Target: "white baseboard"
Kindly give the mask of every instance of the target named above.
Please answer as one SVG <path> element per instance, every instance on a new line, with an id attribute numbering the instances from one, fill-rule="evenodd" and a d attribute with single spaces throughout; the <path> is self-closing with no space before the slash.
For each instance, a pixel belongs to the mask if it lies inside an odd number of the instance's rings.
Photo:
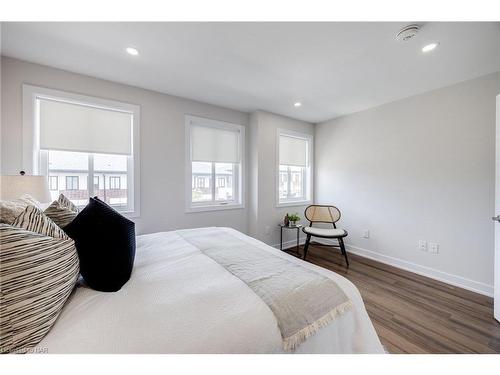
<path id="1" fill-rule="evenodd" d="M 283 249 L 286 249 L 296 247 L 297 241 L 296 239 L 292 240 L 283 242 Z M 300 238 L 299 241 L 299 245 L 303 245 L 305 242 L 305 238 Z M 273 247 L 277 249 L 280 249 L 280 244 L 278 243 L 279 244 L 270 245 Z"/>
<path id="2" fill-rule="evenodd" d="M 429 267 L 421 265 L 398 258 L 386 255 L 373 251 L 354 246 L 346 243 L 346 247 L 348 252 L 386 264 L 427 277 L 455 286 L 481 294 L 486 296 L 493 297 L 493 293 L 494 289 L 493 285 L 489 285 L 481 282 L 455 275 Z"/>
<path id="3" fill-rule="evenodd" d="M 430 278 L 455 286 L 481 294 L 486 296 L 493 297 L 494 287 L 484 283 L 455 275 L 429 267 L 386 255 L 373 251 L 354 246 L 346 243 L 346 247 L 348 252 L 389 265 Z M 286 249 L 296 246 L 296 240 L 283 242 L 283 248 Z M 314 242 L 337 245 L 336 241 L 321 240 L 315 237 Z M 300 244 L 304 244 L 305 239 L 300 238 Z M 272 246 L 279 249 L 281 244 L 277 244 Z"/>

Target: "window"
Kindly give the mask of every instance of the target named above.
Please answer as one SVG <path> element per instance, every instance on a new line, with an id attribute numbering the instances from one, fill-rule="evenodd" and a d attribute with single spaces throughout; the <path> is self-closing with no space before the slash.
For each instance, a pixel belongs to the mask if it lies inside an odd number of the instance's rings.
<path id="1" fill-rule="evenodd" d="M 49 176 L 49 190 L 54 191 L 54 190 L 58 190 L 58 176 Z"/>
<path id="2" fill-rule="evenodd" d="M 120 177 L 114 176 L 112 176 L 108 179 L 110 179 L 110 189 L 120 189 Z"/>
<path id="3" fill-rule="evenodd" d="M 79 177 L 77 176 L 66 176 L 66 190 L 79 190 Z"/>
<path id="4" fill-rule="evenodd" d="M 31 174 L 42 174 L 51 176 L 49 182 L 53 200 L 62 192 L 77 206 L 85 206 L 90 196 L 96 196 L 130 217 L 139 216 L 139 110 L 138 106 L 79 95 L 27 85 L 23 85 L 24 105 L 23 143 L 24 169 Z"/>
<path id="5" fill-rule="evenodd" d="M 277 153 L 278 164 L 277 169 L 277 206 L 301 205 L 311 203 L 312 179 L 311 173 L 312 167 L 312 135 L 304 134 L 278 129 L 277 140 L 278 138 Z"/>
<path id="6" fill-rule="evenodd" d="M 237 208 L 243 207 L 243 193 L 242 188 L 243 182 L 244 127 L 238 125 L 186 115 L 186 143 L 187 157 L 186 180 L 187 184 L 186 201 L 187 212 Z"/>

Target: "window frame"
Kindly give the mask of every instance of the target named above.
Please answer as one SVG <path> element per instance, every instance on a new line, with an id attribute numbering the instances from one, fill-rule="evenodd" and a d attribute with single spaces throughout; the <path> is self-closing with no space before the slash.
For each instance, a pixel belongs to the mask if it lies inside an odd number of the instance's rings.
<path id="1" fill-rule="evenodd" d="M 120 210 L 121 213 L 130 218 L 140 217 L 140 106 L 138 105 L 68 92 L 25 84 L 23 84 L 23 170 L 29 175 L 48 175 L 48 152 L 40 150 L 39 143 L 40 132 L 38 99 L 49 99 L 99 108 L 130 113 L 132 117 L 132 155 L 127 157 L 127 172 L 128 206 L 126 210 Z M 93 187 L 93 174 L 88 172 L 87 188 Z"/>
<path id="2" fill-rule="evenodd" d="M 190 115 L 185 115 L 185 174 L 185 212 L 188 213 L 225 210 L 234 209 L 245 209 L 245 126 L 237 124 L 216 120 Z M 193 180 L 192 175 L 191 147 L 191 121 L 195 121 L 197 126 L 204 126 L 226 130 L 239 131 L 239 142 L 240 164 L 232 164 L 236 166 L 233 173 L 234 179 L 233 183 L 235 200 L 231 201 L 219 201 L 215 199 L 211 201 L 197 202 L 192 202 L 192 184 Z M 216 183 L 215 162 L 212 162 L 212 190 L 216 189 Z"/>
<path id="3" fill-rule="evenodd" d="M 314 138 L 312 134 L 298 132 L 286 129 L 278 128 L 276 134 L 276 177 L 275 181 L 276 207 L 282 207 L 301 206 L 311 204 L 313 203 L 313 158 Z M 305 194 L 304 199 L 288 199 L 284 200 L 280 199 L 279 189 L 280 179 L 280 135 L 304 139 L 307 141 L 307 163 L 303 173 L 303 187 Z M 290 186 L 293 173 L 290 170 L 290 166 L 288 166 L 288 183 Z"/>

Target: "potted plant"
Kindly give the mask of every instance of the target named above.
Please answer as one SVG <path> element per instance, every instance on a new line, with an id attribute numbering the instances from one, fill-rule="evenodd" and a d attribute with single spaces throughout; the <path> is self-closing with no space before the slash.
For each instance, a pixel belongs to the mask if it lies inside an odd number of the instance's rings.
<path id="1" fill-rule="evenodd" d="M 289 224 L 289 226 L 293 226 L 297 225 L 297 222 L 300 221 L 300 218 L 297 213 L 293 214 L 288 214 Z"/>

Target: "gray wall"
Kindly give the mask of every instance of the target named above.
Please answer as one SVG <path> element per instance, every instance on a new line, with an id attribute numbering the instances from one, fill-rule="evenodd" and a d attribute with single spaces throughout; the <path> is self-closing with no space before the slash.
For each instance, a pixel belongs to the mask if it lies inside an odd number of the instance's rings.
<path id="1" fill-rule="evenodd" d="M 22 84 L 24 83 L 86 95 L 136 104 L 141 106 L 141 217 L 135 220 L 138 233 L 146 233 L 165 230 L 206 226 L 230 226 L 243 232 L 247 230 L 247 209 L 241 209 L 185 214 L 185 130 L 185 115 L 190 114 L 248 126 L 248 114 L 198 102 L 72 73 L 66 71 L 9 58 L 2 57 L 1 82 L 2 97 L 1 162 L 1 173 L 6 174 L 17 174 L 22 167 Z"/>
<path id="2" fill-rule="evenodd" d="M 491 218 L 494 212 L 495 146 L 495 97 L 499 92 L 500 72 L 479 78 L 315 125 L 315 198 L 318 203 L 333 203 L 342 210 L 341 225 L 349 231 L 348 241 L 354 251 L 444 279 L 491 292 L 493 280 L 494 228 Z M 440 243 L 439 255 L 417 249 L 419 239 Z M 362 238 L 363 230 L 369 230 L 371 237 L 367 239 Z"/>

